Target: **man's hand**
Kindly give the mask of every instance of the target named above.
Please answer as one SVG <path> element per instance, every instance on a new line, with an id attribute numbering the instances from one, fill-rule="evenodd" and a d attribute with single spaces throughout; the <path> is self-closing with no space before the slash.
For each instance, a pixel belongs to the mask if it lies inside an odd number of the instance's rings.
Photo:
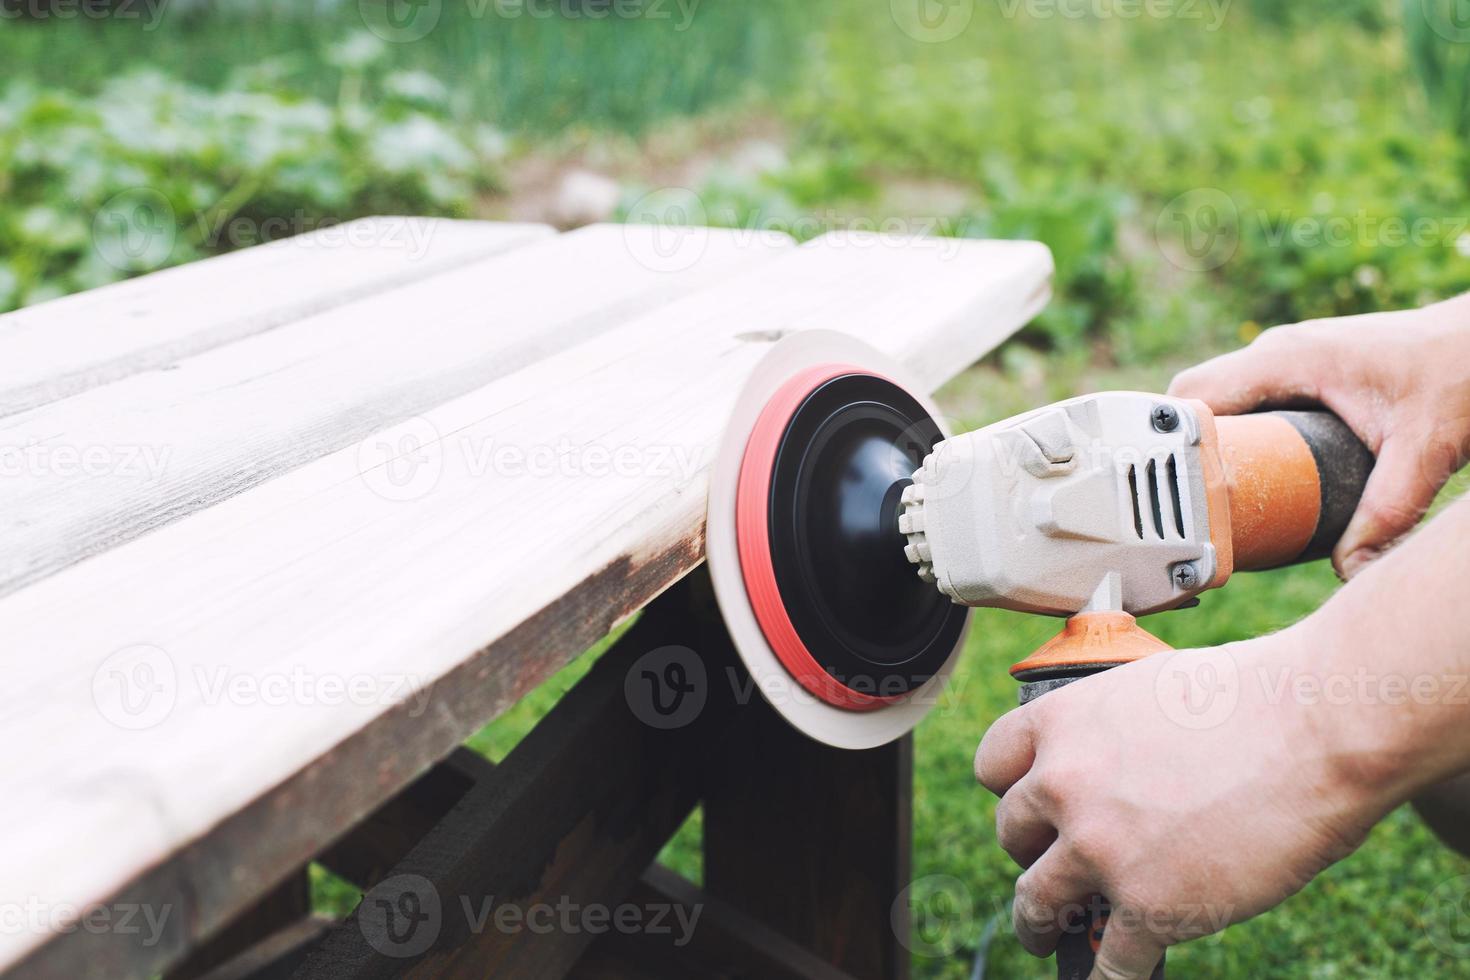
<path id="1" fill-rule="evenodd" d="M 1272 704 L 1270 678 L 1298 658 L 1298 634 L 1290 632 L 1221 649 L 1162 654 L 1074 683 L 1006 715 L 987 732 L 976 756 L 976 777 L 1001 798 L 996 817 L 999 843 L 1026 870 L 1017 883 L 1012 918 L 1025 948 L 1042 957 L 1055 949 L 1062 926 L 1095 895 L 1107 897 L 1113 908 L 1097 958 L 1095 978 L 1146 978 L 1168 945 L 1208 934 L 1266 910 L 1302 888 L 1322 869 L 1352 851 L 1384 811 L 1384 803 L 1343 771 L 1321 725 L 1288 698 Z"/>
<path id="2" fill-rule="evenodd" d="M 1394 544 L 1420 520 L 1445 482 L 1470 456 L 1470 297 L 1462 297 L 1422 309 L 1306 322 L 1265 331 L 1252 345 L 1179 374 L 1168 393 L 1203 400 L 1218 414 L 1241 414 L 1258 408 L 1306 401 L 1318 403 L 1337 413 L 1378 457 L 1358 509 L 1332 557 L 1341 576 L 1348 579 Z"/>
<path id="3" fill-rule="evenodd" d="M 1279 634 L 1213 649 L 1161 653 L 1053 691 L 1003 717 L 988 730 L 976 756 L 976 778 L 1002 798 L 996 814 L 998 841 L 1026 870 L 1017 883 L 1014 920 L 1022 944 L 1040 956 L 1052 951 L 1067 915 L 1100 894 L 1113 905 L 1093 977 L 1111 980 L 1146 977 L 1166 946 L 1214 931 L 1270 908 L 1357 846 L 1374 823 L 1399 804 L 1470 767 L 1470 623 L 1463 611 L 1470 574 L 1470 498 L 1453 503 L 1394 553 L 1373 564 L 1312 615 Z"/>

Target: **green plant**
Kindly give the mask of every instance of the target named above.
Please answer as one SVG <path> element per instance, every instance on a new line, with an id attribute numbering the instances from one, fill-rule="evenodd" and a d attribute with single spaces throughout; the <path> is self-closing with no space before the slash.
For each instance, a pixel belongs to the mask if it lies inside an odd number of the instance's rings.
<path id="1" fill-rule="evenodd" d="M 247 78 L 230 92 L 215 93 L 179 83 L 157 73 L 136 73 L 112 80 L 94 98 L 12 84 L 0 98 L 0 311 L 168 265 L 374 213 L 467 214 L 477 194 L 493 187 L 501 144 L 493 131 L 450 125 L 442 115 L 442 93 L 432 79 L 400 71 L 372 76 L 385 92 L 370 109 L 350 86 L 332 103 L 271 91 Z M 340 53 L 345 79 L 363 79 L 374 69 L 378 41 L 353 39 Z"/>
<path id="2" fill-rule="evenodd" d="M 1459 0 L 1402 0 L 1402 14 L 1408 59 L 1422 87 L 1426 99 L 1441 124 L 1463 141 L 1470 137 L 1470 25 L 1457 18 Z"/>

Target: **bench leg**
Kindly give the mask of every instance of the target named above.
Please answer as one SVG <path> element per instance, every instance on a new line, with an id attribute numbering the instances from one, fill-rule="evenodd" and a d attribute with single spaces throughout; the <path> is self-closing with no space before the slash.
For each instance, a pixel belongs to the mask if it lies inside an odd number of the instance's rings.
<path id="1" fill-rule="evenodd" d="M 293 874 L 186 959 L 164 974 L 165 980 L 191 980 L 208 975 L 217 967 L 280 931 L 294 927 L 310 918 L 310 884 L 307 869 L 303 868 Z"/>
<path id="2" fill-rule="evenodd" d="M 907 906 L 895 916 L 892 908 L 911 878 L 912 737 L 879 749 L 854 753 L 821 745 L 798 734 L 758 697 L 743 706 L 706 776 L 704 791 L 704 890 L 792 939 L 859 980 L 905 980 L 909 974 Z"/>
<path id="3" fill-rule="evenodd" d="M 497 976 L 726 980 L 733 975 L 792 980 L 904 980 L 908 974 L 906 906 L 894 920 L 894 902 L 909 879 L 911 748 L 909 739 L 878 750 L 851 753 L 818 745 L 795 732 L 756 694 L 742 699 L 720 680 L 739 670 L 701 573 L 662 596 L 499 766 L 462 749 L 415 782 L 320 857 L 323 863 L 366 890 L 365 900 L 347 920 L 291 947 L 290 955 L 253 958 L 269 965 L 229 976 L 265 980 L 284 961 L 294 980 L 382 980 L 405 975 L 443 980 Z M 681 643 L 698 652 L 708 677 L 708 703 L 681 727 L 652 725 L 641 697 L 644 653 Z M 626 936 L 587 926 L 528 929 L 468 913 L 557 906 L 612 909 L 633 900 L 634 909 L 684 909 L 698 933 L 673 942 L 653 929 Z M 705 890 L 649 863 L 702 796 L 705 807 Z M 423 942 L 407 925 L 429 920 Z"/>

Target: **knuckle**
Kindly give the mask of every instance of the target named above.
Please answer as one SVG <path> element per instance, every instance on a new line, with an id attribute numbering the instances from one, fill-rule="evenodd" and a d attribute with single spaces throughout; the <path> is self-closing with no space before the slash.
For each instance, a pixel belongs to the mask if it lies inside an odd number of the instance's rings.
<path id="1" fill-rule="evenodd" d="M 1102 878 L 1109 878 L 1109 870 L 1115 862 L 1116 856 L 1115 835 L 1089 821 L 1079 823 L 1068 830 L 1069 845 L 1077 863 L 1086 868 L 1095 876 Z"/>
<path id="2" fill-rule="evenodd" d="M 1069 801 L 1089 798 L 1092 794 L 1095 775 L 1082 761 L 1064 760 L 1050 760 L 1044 765 L 1034 767 L 1035 783 L 1034 791 L 1039 804 L 1047 810 L 1065 810 Z"/>
<path id="3" fill-rule="evenodd" d="M 1006 853 L 1019 862 L 1021 852 L 1024 848 L 1027 835 L 1027 820 L 1017 804 L 1010 802 L 1010 796 L 1001 799 L 996 811 L 996 830 L 997 842 Z"/>
<path id="4" fill-rule="evenodd" d="M 996 793 L 996 781 L 994 773 L 994 764 L 990 760 L 987 745 L 989 741 L 989 734 L 986 739 L 981 742 L 976 751 L 973 767 L 976 780 L 984 787 Z"/>
<path id="5" fill-rule="evenodd" d="M 1058 918 L 1058 910 L 1049 897 L 1042 894 L 1037 877 L 1028 872 L 1017 880 L 1012 912 L 1013 921 L 1020 936 L 1025 937 L 1037 934 L 1043 934 L 1052 929 Z"/>
<path id="6" fill-rule="evenodd" d="M 1013 836 L 1015 832 L 1014 804 L 1009 796 L 1000 798 L 996 806 L 995 818 L 997 838 L 1000 843 L 1004 847 L 1007 840 Z"/>
<path id="7" fill-rule="evenodd" d="M 1050 766 L 1038 767 L 1033 772 L 1035 795 L 1042 805 L 1051 808 L 1060 807 L 1067 795 L 1066 779 L 1063 774 L 1059 774 L 1056 767 Z"/>

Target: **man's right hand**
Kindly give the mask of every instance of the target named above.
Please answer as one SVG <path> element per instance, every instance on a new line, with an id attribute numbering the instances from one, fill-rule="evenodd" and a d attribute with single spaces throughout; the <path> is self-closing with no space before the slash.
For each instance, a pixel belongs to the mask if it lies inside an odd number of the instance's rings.
<path id="1" fill-rule="evenodd" d="M 1203 400 L 1216 414 L 1238 414 L 1308 401 L 1327 407 L 1343 419 L 1375 454 L 1377 461 L 1356 513 L 1333 554 L 1334 565 L 1344 578 L 1351 578 L 1413 528 L 1428 509 L 1441 487 L 1470 457 L 1470 295 L 1420 309 L 1305 322 L 1268 330 L 1249 346 L 1181 373 L 1172 383 L 1168 394 Z"/>

